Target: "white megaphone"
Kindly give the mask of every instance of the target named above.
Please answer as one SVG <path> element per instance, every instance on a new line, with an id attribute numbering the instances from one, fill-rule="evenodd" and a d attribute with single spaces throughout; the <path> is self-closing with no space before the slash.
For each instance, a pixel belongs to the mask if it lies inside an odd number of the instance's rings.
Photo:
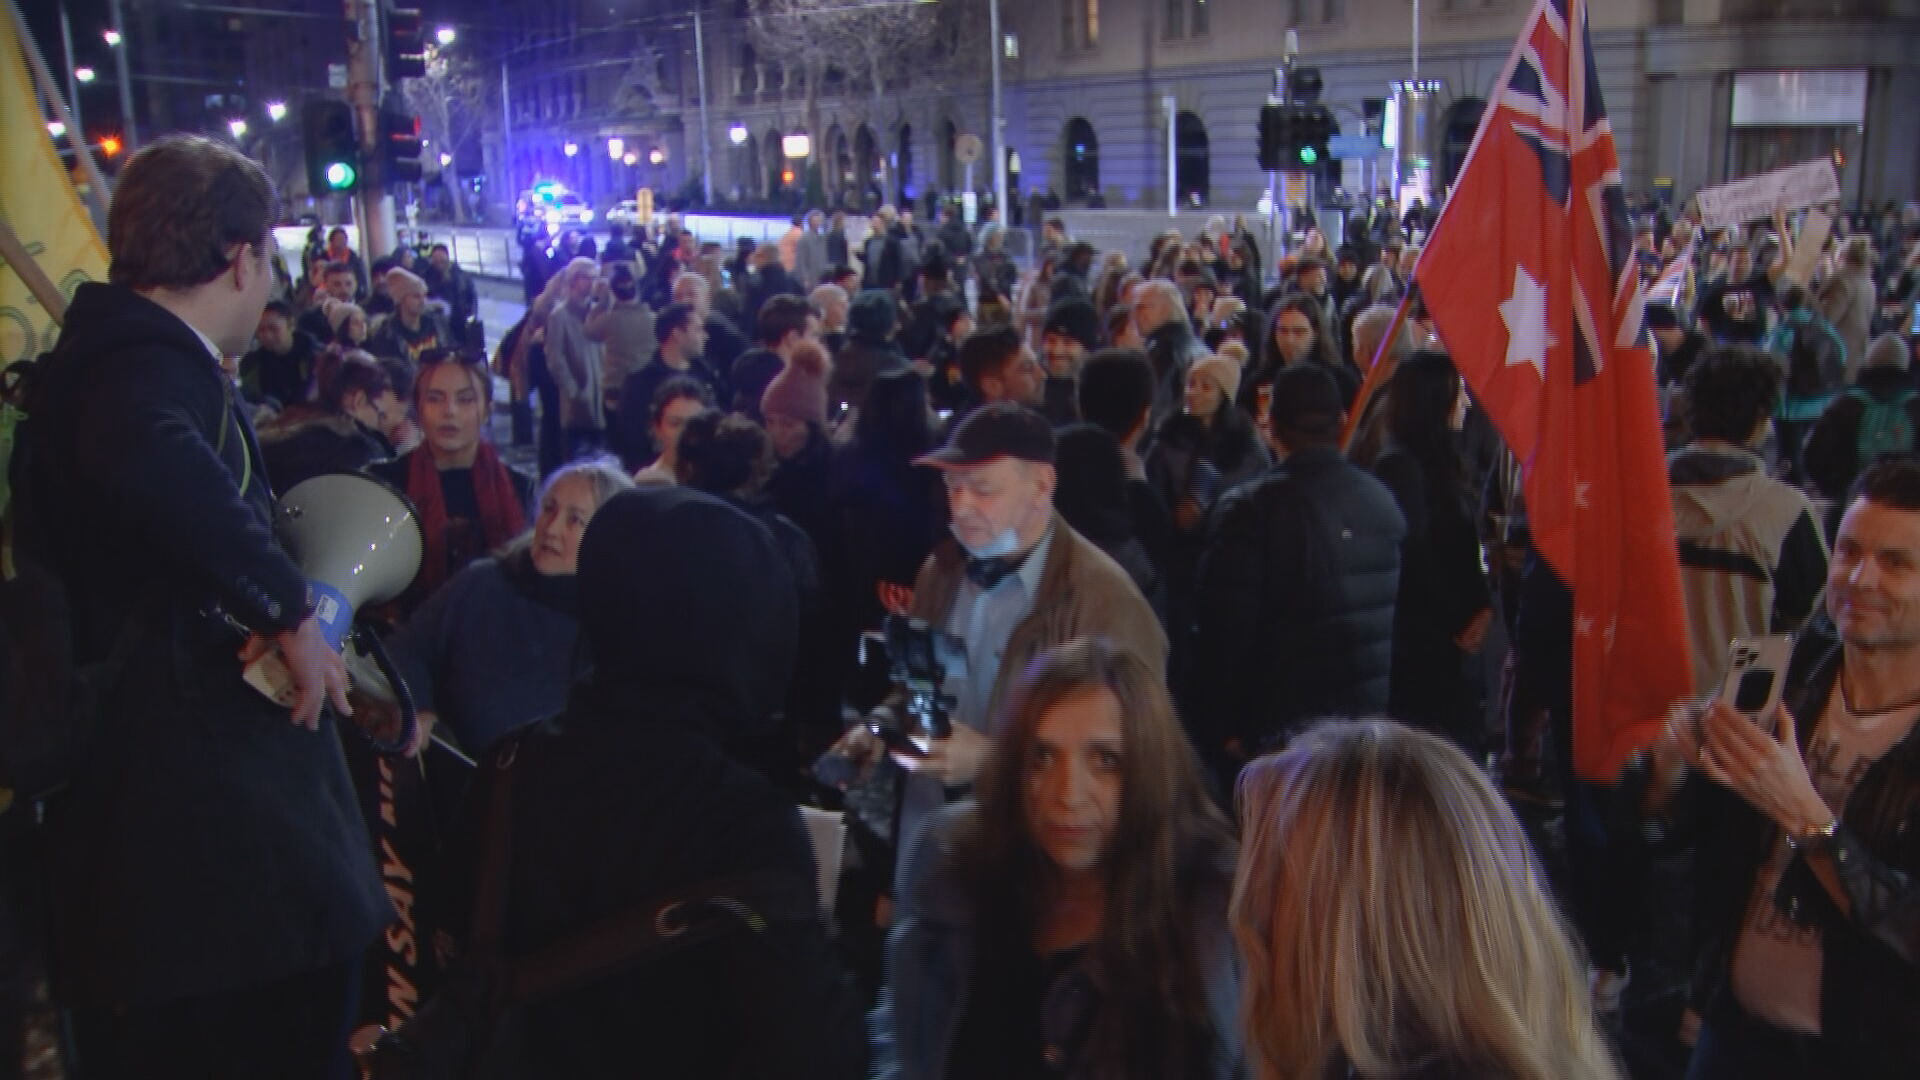
<path id="1" fill-rule="evenodd" d="M 422 562 L 423 540 L 416 514 L 405 498 L 380 481 L 361 474 L 340 473 L 317 476 L 297 484 L 277 501 L 275 532 L 309 581 L 309 603 L 327 641 L 336 649 L 344 647 L 359 609 L 393 600 L 411 584 Z M 291 676 L 277 652 L 268 652 L 247 666 L 244 677 L 250 685 L 283 706 L 292 707 L 295 697 Z M 386 698 L 404 701 L 405 693 L 383 663 L 370 664 L 354 649 L 347 656 L 356 683 Z"/>

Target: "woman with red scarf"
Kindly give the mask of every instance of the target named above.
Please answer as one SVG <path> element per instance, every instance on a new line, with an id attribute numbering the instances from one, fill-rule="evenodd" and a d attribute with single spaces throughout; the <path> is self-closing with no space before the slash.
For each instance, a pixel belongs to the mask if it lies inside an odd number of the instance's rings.
<path id="1" fill-rule="evenodd" d="M 508 470 L 482 432 L 491 402 L 491 379 L 481 358 L 470 362 L 450 349 L 431 349 L 421 355 L 413 402 L 426 439 L 414 450 L 373 471 L 405 492 L 418 514 L 424 542 L 422 569 L 399 603 L 399 614 L 408 613 L 463 566 L 506 544 L 525 529 L 526 482 Z"/>

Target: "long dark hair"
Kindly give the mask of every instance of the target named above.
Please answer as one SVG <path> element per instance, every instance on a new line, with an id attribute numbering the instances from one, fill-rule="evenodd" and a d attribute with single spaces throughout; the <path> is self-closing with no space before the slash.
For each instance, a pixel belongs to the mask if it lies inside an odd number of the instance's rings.
<path id="1" fill-rule="evenodd" d="M 1305 360 L 1321 364 L 1331 371 L 1343 364 L 1330 334 L 1322 307 L 1316 299 L 1304 293 L 1295 292 L 1282 297 L 1270 310 L 1261 349 L 1258 381 L 1268 381 L 1287 364 L 1275 340 L 1275 329 L 1281 317 L 1288 312 L 1297 312 L 1306 318 L 1314 332 L 1312 352 Z M 1249 386 L 1256 380 L 1248 380 Z"/>
<path id="2" fill-rule="evenodd" d="M 874 379 L 863 407 L 856 416 L 853 441 L 863 454 L 889 466 L 910 469 L 912 461 L 933 449 L 934 442 L 927 381 L 915 372 L 903 371 L 884 374 Z"/>
<path id="3" fill-rule="evenodd" d="M 1144 659 L 1100 639 L 1082 639 L 1054 647 L 1032 662 L 1017 684 L 977 788 L 977 814 L 960 837 L 957 854 L 980 904 L 983 953 L 1032 948 L 1032 932 L 1041 917 L 1051 862 L 1032 838 L 1027 805 L 1029 759 L 1040 721 L 1059 704 L 1085 692 L 1106 688 L 1119 700 L 1122 722 L 1121 806 L 1114 841 L 1102 864 L 1107 890 L 1101 931 L 1091 946 L 1106 977 L 1105 998 L 1087 1045 L 1103 1061 L 1125 1062 L 1126 1076 L 1171 1080 L 1205 1074 L 1216 1041 L 1193 935 L 1201 891 L 1230 879 L 1235 852 L 1229 826 L 1204 787 L 1199 761 L 1181 726 L 1163 682 Z"/>
<path id="4" fill-rule="evenodd" d="M 1399 364 L 1390 379 L 1384 420 L 1389 438 L 1421 462 L 1430 476 L 1440 477 L 1456 488 L 1464 486 L 1464 469 L 1455 433 L 1449 423 L 1461 386 L 1461 377 L 1447 354 L 1419 349 Z"/>

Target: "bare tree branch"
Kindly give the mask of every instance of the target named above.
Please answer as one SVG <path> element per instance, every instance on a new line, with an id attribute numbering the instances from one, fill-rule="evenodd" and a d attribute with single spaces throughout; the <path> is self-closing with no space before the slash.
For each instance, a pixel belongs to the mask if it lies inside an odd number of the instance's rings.
<path id="1" fill-rule="evenodd" d="M 450 161 L 457 161 L 493 113 L 495 83 L 481 74 L 476 61 L 463 53 L 437 48 L 429 51 L 426 76 L 404 80 L 401 91 L 406 104 L 420 119 L 422 137 L 428 142 L 423 165 L 430 174 L 437 172 L 453 204 L 456 220 L 465 221 L 466 207 L 458 185 L 456 166 L 441 167 L 440 154 L 448 155 Z"/>

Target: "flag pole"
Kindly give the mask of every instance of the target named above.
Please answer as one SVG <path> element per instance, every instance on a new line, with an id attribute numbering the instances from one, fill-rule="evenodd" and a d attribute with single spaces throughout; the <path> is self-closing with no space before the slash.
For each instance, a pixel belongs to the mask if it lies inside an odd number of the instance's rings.
<path id="1" fill-rule="evenodd" d="M 15 0 L 7 0 L 21 52 L 28 64 L 43 95 L 54 108 L 58 120 L 65 126 L 69 140 L 87 173 L 93 205 L 101 221 L 106 219 L 110 188 L 93 155 L 84 131 L 70 111 Z"/>
<path id="2" fill-rule="evenodd" d="M 1348 414 L 1341 441 L 1343 451 L 1349 448 L 1372 397 L 1393 373 L 1391 368 L 1397 367 L 1397 363 L 1388 363 L 1395 342 L 1404 325 L 1410 309 L 1414 283 L 1410 280 L 1396 308 L 1393 320 L 1376 346 L 1375 353 L 1362 385 Z"/>
<path id="3" fill-rule="evenodd" d="M 55 323 L 63 325 L 66 301 L 53 282 L 28 251 L 5 218 L 0 218 L 0 260 L 17 273 L 34 297 L 49 314 Z"/>

